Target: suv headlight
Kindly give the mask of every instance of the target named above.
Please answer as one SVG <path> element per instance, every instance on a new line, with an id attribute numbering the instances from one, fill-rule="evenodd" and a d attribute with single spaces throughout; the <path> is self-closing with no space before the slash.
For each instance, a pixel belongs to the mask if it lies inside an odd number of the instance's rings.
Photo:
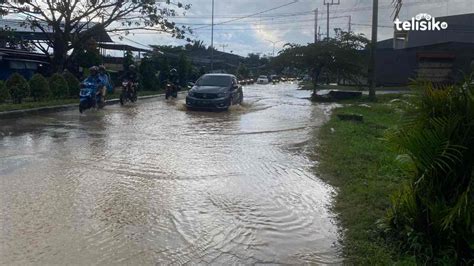
<path id="1" fill-rule="evenodd" d="M 189 91 L 188 94 L 188 96 L 193 97 L 195 96 L 195 92 L 191 91 Z"/>

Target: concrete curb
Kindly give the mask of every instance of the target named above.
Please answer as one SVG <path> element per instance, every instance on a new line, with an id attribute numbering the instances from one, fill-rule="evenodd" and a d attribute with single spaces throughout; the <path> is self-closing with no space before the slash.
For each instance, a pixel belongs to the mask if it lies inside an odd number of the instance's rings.
<path id="1" fill-rule="evenodd" d="M 10 111 L 0 112 L 0 119 L 12 118 L 16 118 L 25 116 L 30 115 L 34 115 L 55 112 L 69 110 L 73 109 L 78 108 L 78 104 L 68 104 L 64 105 L 61 105 L 44 107 Z M 140 100 L 149 99 L 153 98 L 164 97 L 164 94 L 155 94 L 157 95 L 139 96 L 138 99 Z M 118 104 L 120 100 L 118 99 L 108 99 L 106 105 L 111 105 Z"/>

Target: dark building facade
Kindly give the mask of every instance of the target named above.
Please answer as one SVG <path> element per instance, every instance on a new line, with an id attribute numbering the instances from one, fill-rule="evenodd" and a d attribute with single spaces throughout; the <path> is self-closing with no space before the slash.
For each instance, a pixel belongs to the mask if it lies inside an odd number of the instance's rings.
<path id="1" fill-rule="evenodd" d="M 45 74 L 48 72 L 49 68 L 48 58 L 44 54 L 40 54 L 16 49 L 0 48 L 0 80 L 5 80 L 14 73 L 19 73 L 29 80 L 34 73 L 40 73 Z"/>
<path id="2" fill-rule="evenodd" d="M 407 85 L 411 80 L 416 79 L 429 80 L 436 83 L 452 83 L 461 80 L 467 74 L 471 72 L 474 65 L 474 14 L 467 14 L 445 17 L 438 17 L 437 19 L 448 23 L 448 28 L 440 31 L 408 31 L 404 32 L 398 31 L 394 31 L 394 38 L 382 41 L 378 43 L 376 67 L 377 83 L 382 86 L 401 85 Z"/>

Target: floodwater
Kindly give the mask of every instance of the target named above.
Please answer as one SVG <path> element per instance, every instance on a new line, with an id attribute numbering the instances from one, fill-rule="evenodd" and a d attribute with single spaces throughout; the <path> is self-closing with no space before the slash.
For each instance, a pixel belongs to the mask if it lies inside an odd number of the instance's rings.
<path id="1" fill-rule="evenodd" d="M 185 111 L 183 99 L 169 103 L 161 99 L 144 100 L 129 106 L 109 106 L 100 112 L 90 111 L 82 115 L 76 110 L 18 119 L 0 120 L 0 264 L 13 265 L 37 264 L 42 265 L 60 264 L 89 265 L 131 264 L 136 265 L 173 264 L 246 264 L 269 263 L 299 264 L 303 263 L 322 264 L 341 263 L 338 241 L 339 231 L 330 207 L 335 190 L 316 177 L 311 168 L 316 164 L 307 155 L 314 145 L 310 138 L 327 117 L 327 109 L 307 101 L 310 92 L 296 90 L 296 84 L 245 86 L 245 104 L 222 113 Z"/>

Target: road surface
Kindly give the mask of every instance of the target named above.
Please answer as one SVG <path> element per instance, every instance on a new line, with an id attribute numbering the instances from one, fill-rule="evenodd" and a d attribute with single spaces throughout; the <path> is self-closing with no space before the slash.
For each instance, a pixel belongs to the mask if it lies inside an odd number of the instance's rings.
<path id="1" fill-rule="evenodd" d="M 330 206 L 335 190 L 316 177 L 312 169 L 315 164 L 307 155 L 314 145 L 311 140 L 312 134 L 327 118 L 327 106 L 312 104 L 306 99 L 310 92 L 296 90 L 295 84 L 245 86 L 245 104 L 222 113 L 197 112 L 185 111 L 182 99 L 174 102 L 154 99 L 123 107 L 110 105 L 100 112 L 91 111 L 81 115 L 75 110 L 19 119 L 0 120 L 0 264 L 38 264 L 108 265 L 113 264 L 150 265 L 162 263 L 242 264 L 265 263 L 339 263 L 338 229 Z"/>

